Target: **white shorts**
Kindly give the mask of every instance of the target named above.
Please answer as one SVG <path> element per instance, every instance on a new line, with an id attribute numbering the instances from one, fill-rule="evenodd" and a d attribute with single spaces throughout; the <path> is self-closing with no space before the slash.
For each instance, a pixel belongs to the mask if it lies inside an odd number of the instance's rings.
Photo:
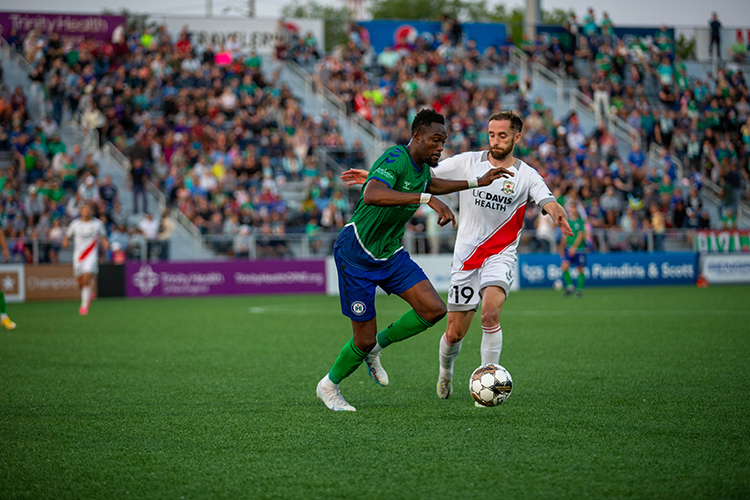
<path id="1" fill-rule="evenodd" d="M 93 255 L 91 256 L 87 256 L 83 261 L 79 262 L 74 262 L 74 276 L 79 277 L 85 274 L 98 274 L 98 256 Z"/>
<path id="2" fill-rule="evenodd" d="M 448 311 L 471 311 L 477 309 L 484 289 L 489 286 L 497 286 L 504 290 L 507 297 L 514 279 L 513 273 L 516 266 L 516 259 L 501 255 L 493 255 L 486 260 L 480 269 L 466 271 L 452 270 L 447 306 Z"/>

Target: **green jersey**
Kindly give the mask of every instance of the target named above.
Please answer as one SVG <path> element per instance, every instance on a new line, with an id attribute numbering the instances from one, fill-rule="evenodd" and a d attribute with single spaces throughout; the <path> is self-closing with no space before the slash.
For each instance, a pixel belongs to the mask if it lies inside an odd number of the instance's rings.
<path id="1" fill-rule="evenodd" d="M 567 236 L 566 247 L 569 248 L 574 244 L 580 233 L 583 233 L 583 238 L 576 249 L 577 252 L 581 252 L 585 250 L 586 243 L 585 240 L 585 221 L 579 217 L 578 219 L 568 221 L 574 236 Z"/>
<path id="2" fill-rule="evenodd" d="M 389 207 L 365 205 L 363 200 L 365 190 L 369 181 L 374 179 L 384 183 L 394 190 L 409 193 L 425 193 L 431 181 L 430 167 L 426 165 L 418 166 L 412 159 L 406 147 L 402 146 L 395 146 L 386 150 L 372 167 L 362 188 L 359 200 L 349 224 L 354 226 L 359 242 L 371 257 L 380 260 L 387 260 L 401 247 L 406 223 L 411 219 L 419 207 L 419 204 Z"/>

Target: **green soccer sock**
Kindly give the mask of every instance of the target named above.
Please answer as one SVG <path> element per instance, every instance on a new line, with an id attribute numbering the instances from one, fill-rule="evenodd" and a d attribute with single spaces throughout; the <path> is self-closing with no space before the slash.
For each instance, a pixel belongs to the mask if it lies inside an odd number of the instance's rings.
<path id="1" fill-rule="evenodd" d="M 377 342 L 380 347 L 384 348 L 392 343 L 399 342 L 418 334 L 424 331 L 433 325 L 420 316 L 412 309 L 407 312 L 400 318 L 385 329 L 377 334 Z"/>
<path id="2" fill-rule="evenodd" d="M 345 378 L 352 374 L 364 360 L 367 355 L 355 345 L 353 337 L 344 345 L 338 357 L 329 372 L 329 379 L 335 384 L 339 384 Z"/>
<path id="3" fill-rule="evenodd" d="M 1 290 L 0 293 L 0 314 L 7 314 L 7 310 L 6 305 L 4 294 Z"/>
<path id="4" fill-rule="evenodd" d="M 572 285 L 572 279 L 569 270 L 566 269 L 563 273 L 563 282 L 566 288 Z"/>
<path id="5" fill-rule="evenodd" d="M 584 271 L 580 271 L 577 277 L 577 289 L 581 291 L 584 287 L 585 281 Z"/>

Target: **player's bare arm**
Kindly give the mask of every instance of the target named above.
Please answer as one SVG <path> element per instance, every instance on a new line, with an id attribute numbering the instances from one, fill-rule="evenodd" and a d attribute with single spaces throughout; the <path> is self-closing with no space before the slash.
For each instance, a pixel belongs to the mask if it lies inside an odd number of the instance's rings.
<path id="1" fill-rule="evenodd" d="M 473 188 L 471 181 L 466 180 L 457 181 L 433 178 L 428 190 L 431 194 L 442 195 Z M 500 178 L 506 178 L 514 176 L 514 173 L 503 167 L 492 168 L 481 177 L 476 180 L 478 187 L 484 187 L 489 185 L 496 180 Z"/>
<path id="2" fill-rule="evenodd" d="M 361 169 L 349 169 L 341 174 L 340 180 L 344 182 L 349 186 L 364 184 L 366 182 L 368 171 Z"/>
<path id="3" fill-rule="evenodd" d="M 543 209 L 551 216 L 556 225 L 560 228 L 562 233 L 566 236 L 573 236 L 573 233 L 568 222 L 568 216 L 566 211 L 560 204 L 555 201 L 550 201 L 544 205 Z"/>
<path id="4" fill-rule="evenodd" d="M 407 193 L 394 190 L 390 188 L 384 183 L 372 178 L 365 189 L 363 200 L 366 205 L 384 206 L 395 206 L 412 205 L 421 203 L 424 194 L 420 193 Z M 426 204 L 438 213 L 438 223 L 441 227 L 447 225 L 450 221 L 455 228 L 455 216 L 448 206 L 435 196 L 430 196 L 429 200 Z"/>

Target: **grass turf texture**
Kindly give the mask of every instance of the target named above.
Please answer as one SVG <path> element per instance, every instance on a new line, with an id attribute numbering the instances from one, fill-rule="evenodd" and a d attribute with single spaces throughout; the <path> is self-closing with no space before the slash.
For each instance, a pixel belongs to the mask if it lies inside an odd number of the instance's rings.
<path id="1" fill-rule="evenodd" d="M 96 301 L 88 317 L 77 316 L 77 302 L 9 305 L 18 330 L 0 333 L 0 498 L 305 498 L 614 498 L 747 498 L 750 494 L 750 287 L 589 289 L 581 300 L 546 291 L 513 292 L 501 317 L 505 340 L 501 362 L 514 377 L 514 392 L 500 408 L 475 409 L 468 391 L 468 376 L 479 363 L 480 325 L 476 317 L 456 364 L 456 386 L 451 400 L 439 400 L 435 394 L 438 342 L 446 321 L 414 338 L 386 349 L 382 359 L 392 382 L 388 388 L 377 387 L 362 367 L 342 384 L 342 392 L 358 413 L 331 413 L 315 397 L 315 386 L 352 333 L 335 297 L 310 296 Z M 377 297 L 380 326 L 387 325 L 407 309 L 399 298 Z"/>

